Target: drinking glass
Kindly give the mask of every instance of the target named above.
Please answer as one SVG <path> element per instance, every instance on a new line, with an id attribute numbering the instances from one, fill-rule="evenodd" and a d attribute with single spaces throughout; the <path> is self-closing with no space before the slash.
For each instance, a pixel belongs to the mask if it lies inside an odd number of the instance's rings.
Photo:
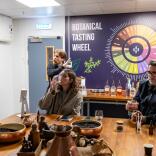
<path id="1" fill-rule="evenodd" d="M 133 111 L 138 109 L 138 102 L 137 101 L 133 99 L 134 100 L 129 100 L 127 103 L 127 110 Z"/>
<path id="2" fill-rule="evenodd" d="M 150 156 L 152 156 L 152 151 L 154 146 L 152 145 L 154 144 L 144 144 L 145 155 Z"/>
<path id="3" fill-rule="evenodd" d="M 138 108 L 138 102 L 135 100 L 131 100 L 127 102 L 126 106 L 126 110 L 128 110 L 128 112 L 129 118 L 131 116 L 132 112 L 137 110 Z"/>
<path id="4" fill-rule="evenodd" d="M 103 118 L 103 110 L 95 110 L 95 119 L 99 121 L 101 121 Z"/>
<path id="5" fill-rule="evenodd" d="M 124 122 L 122 120 L 118 120 L 117 122 L 116 120 L 116 128 L 115 128 L 117 132 L 122 132 L 123 130 L 123 126 Z"/>

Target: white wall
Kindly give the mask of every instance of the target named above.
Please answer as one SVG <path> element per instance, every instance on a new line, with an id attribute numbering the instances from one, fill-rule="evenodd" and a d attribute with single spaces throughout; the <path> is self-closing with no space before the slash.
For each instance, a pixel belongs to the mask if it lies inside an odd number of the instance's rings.
<path id="1" fill-rule="evenodd" d="M 13 88 L 12 86 L 13 82 L 12 65 L 12 44 L 8 43 L 6 43 L 0 42 L 0 118 L 4 117 L 12 113 L 14 109 L 13 100 Z"/>
<path id="2" fill-rule="evenodd" d="M 23 19 L 13 20 L 13 39 L 11 43 L 10 44 L 6 44 L 4 45 L 0 43 L 0 65 L 1 63 L 0 70 L 1 74 L 0 81 L 0 92 L 1 92 L 0 96 L 2 109 L 0 109 L 0 119 L 12 114 L 19 112 L 20 112 L 21 109 L 21 105 L 19 101 L 20 91 L 23 88 L 29 89 L 28 86 L 29 86 L 28 77 L 28 61 L 27 40 L 29 36 L 38 36 L 42 37 L 47 36 L 63 36 L 65 39 L 65 17 L 56 17 L 58 18 L 53 18 Z M 35 26 L 36 26 L 37 23 L 43 23 L 52 23 L 52 29 L 50 30 L 37 30 Z M 65 44 L 64 42 L 64 46 L 65 48 Z"/>

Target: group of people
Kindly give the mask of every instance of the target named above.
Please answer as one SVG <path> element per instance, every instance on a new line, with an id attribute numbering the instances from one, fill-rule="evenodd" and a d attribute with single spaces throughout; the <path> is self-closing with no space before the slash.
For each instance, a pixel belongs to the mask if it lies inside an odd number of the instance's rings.
<path id="1" fill-rule="evenodd" d="M 76 75 L 72 69 L 68 68 L 68 64 L 70 60 L 69 58 L 67 61 L 67 56 L 65 52 L 64 51 L 60 49 L 56 49 L 54 55 L 53 63 L 48 65 L 48 67 L 47 72 L 49 81 L 49 85 L 45 94 L 40 100 L 39 103 L 39 107 L 42 109 L 47 111 L 47 114 L 53 114 L 72 115 L 80 115 L 80 111 L 82 102 L 83 99 L 79 90 L 76 78 Z"/>
<path id="2" fill-rule="evenodd" d="M 48 75 L 49 81 L 49 85 L 45 94 L 41 99 L 39 102 L 39 107 L 47 111 L 47 114 L 52 114 L 73 115 L 80 115 L 81 103 L 82 105 L 83 99 L 81 94 L 79 91 L 78 85 L 76 79 L 76 75 L 73 70 L 68 68 L 67 66 L 70 60 L 69 58 L 67 61 L 67 56 L 65 52 L 64 51 L 60 49 L 56 49 L 55 52 L 54 56 L 53 63 L 48 65 L 47 73 Z M 134 101 L 135 99 L 135 105 L 133 105 L 129 103 L 126 104 L 126 108 L 127 110 L 132 112 L 131 117 L 132 121 L 136 121 L 138 113 L 142 116 L 142 123 L 149 124 L 152 120 L 152 122 L 156 122 L 156 60 L 151 60 L 148 66 L 147 75 L 148 73 L 148 79 L 141 82 L 140 83 L 139 88 L 133 100 Z"/>

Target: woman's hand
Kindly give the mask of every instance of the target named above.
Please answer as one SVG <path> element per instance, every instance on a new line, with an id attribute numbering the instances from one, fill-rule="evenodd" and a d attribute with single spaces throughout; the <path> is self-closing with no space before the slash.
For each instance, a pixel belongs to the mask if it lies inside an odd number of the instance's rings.
<path id="1" fill-rule="evenodd" d="M 58 83 L 58 79 L 52 78 L 54 79 L 50 80 L 50 87 L 48 91 L 49 92 L 58 90 L 57 89 Z"/>
<path id="2" fill-rule="evenodd" d="M 63 65 L 64 68 L 68 68 L 70 63 L 71 63 L 71 59 L 69 58 Z"/>

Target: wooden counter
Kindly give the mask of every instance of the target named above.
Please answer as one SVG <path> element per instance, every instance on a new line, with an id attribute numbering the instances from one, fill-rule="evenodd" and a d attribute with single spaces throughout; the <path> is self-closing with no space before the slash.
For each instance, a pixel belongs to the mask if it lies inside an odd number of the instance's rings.
<path id="1" fill-rule="evenodd" d="M 155 156 L 156 154 L 156 130 L 154 130 L 154 134 L 153 136 L 149 136 L 148 133 L 148 127 L 147 125 L 143 125 L 140 133 L 139 134 L 137 133 L 136 132 L 135 126 L 126 119 L 122 119 L 120 120 L 124 121 L 124 128 L 123 132 L 116 132 L 115 129 L 115 122 L 120 119 L 115 118 L 104 118 L 103 121 L 103 129 L 100 137 L 104 139 L 113 150 L 115 152 L 115 156 L 144 156 L 144 151 L 143 144 L 148 143 L 152 143 L 154 146 L 153 152 L 153 156 Z M 8 145 L 0 145 L 0 156 L 15 156 L 21 145 L 21 142 L 19 142 L 14 144 Z M 16 122 L 21 122 L 21 120 L 20 118 L 15 116 L 12 116 L 0 121 L 1 123 Z M 59 116 L 54 115 L 50 115 L 46 117 L 46 119 L 49 124 L 58 123 L 58 121 L 54 120 Z M 73 121 L 67 123 L 65 122 L 61 123 L 64 124 L 69 124 L 75 120 L 81 120 L 79 119 L 84 117 L 75 117 Z M 45 156 L 45 153 L 46 149 L 45 149 L 41 152 L 40 156 Z"/>
<path id="2" fill-rule="evenodd" d="M 95 112 L 94 106 L 97 109 L 102 109 L 104 112 L 104 114 L 109 114 L 108 116 L 111 117 L 121 117 L 121 116 L 125 118 L 127 117 L 127 112 L 125 110 L 125 105 L 127 102 L 127 101 L 132 99 L 131 97 L 123 96 L 125 95 L 124 91 L 122 95 L 118 96 L 113 96 L 107 95 L 104 93 L 97 93 L 90 91 L 92 90 L 87 90 L 87 95 L 83 97 L 83 102 L 81 111 L 81 115 L 88 115 L 86 116 L 94 115 L 94 110 Z M 117 115 L 119 114 L 125 114 L 126 115 Z M 116 112 L 119 112 L 118 114 L 115 115 Z M 113 113 L 112 116 L 111 116 L 111 112 Z M 118 107 L 118 108 L 116 107 L 117 105 Z M 111 111 L 114 110 L 114 112 Z M 120 110 L 122 112 L 120 113 Z M 121 106 L 122 105 L 124 106 Z M 110 113 L 109 112 L 110 110 Z"/>
<path id="3" fill-rule="evenodd" d="M 104 93 L 98 93 L 92 92 L 89 90 L 87 90 L 87 95 L 82 98 L 86 101 L 88 100 L 97 101 L 111 101 L 115 102 L 113 101 L 120 102 L 128 102 L 126 101 L 133 99 L 130 97 L 128 97 L 124 95 L 124 93 L 120 96 L 113 96 L 107 95 Z"/>

